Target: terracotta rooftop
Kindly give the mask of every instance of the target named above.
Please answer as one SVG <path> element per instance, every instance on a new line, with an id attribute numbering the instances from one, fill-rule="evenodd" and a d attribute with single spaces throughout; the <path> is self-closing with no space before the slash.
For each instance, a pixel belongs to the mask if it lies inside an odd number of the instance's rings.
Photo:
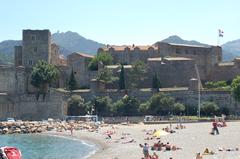
<path id="1" fill-rule="evenodd" d="M 131 45 L 133 46 L 129 45 L 123 45 L 119 46 L 113 45 L 109 45 L 111 46 L 107 46 L 102 49 L 106 51 L 107 51 L 111 48 L 112 48 L 116 51 L 123 51 L 127 48 L 131 49 L 129 50 L 135 50 L 133 49 L 139 48 L 141 50 L 148 50 L 151 46 L 153 49 L 157 49 L 157 47 L 156 46 L 148 45 L 135 45 L 137 46 Z"/>
<path id="2" fill-rule="evenodd" d="M 77 54 L 83 57 L 94 58 L 94 56 L 89 54 L 83 53 L 75 52 L 71 54 Z"/>

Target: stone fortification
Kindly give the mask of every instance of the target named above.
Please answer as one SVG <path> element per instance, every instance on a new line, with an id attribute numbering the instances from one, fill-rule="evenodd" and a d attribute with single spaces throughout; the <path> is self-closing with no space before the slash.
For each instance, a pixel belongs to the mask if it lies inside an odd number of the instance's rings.
<path id="1" fill-rule="evenodd" d="M 15 94 L 20 94 L 25 92 L 25 75 L 24 68 L 20 66 L 19 67 L 7 66 L 0 66 L 0 93 Z"/>
<path id="2" fill-rule="evenodd" d="M 92 58 L 94 58 L 94 56 L 82 53 L 75 52 L 71 54 L 67 57 L 67 58 L 69 69 L 68 77 L 69 76 L 71 72 L 72 68 L 79 88 L 84 87 L 89 87 L 90 85 L 90 81 L 92 78 L 91 73 L 88 68 L 88 65 Z"/>
<path id="3" fill-rule="evenodd" d="M 158 48 L 154 46 L 134 46 L 136 45 L 128 46 L 110 46 L 108 44 L 106 48 L 101 48 L 98 50 L 98 54 L 99 53 L 105 52 L 110 53 L 113 58 L 113 63 L 116 64 L 132 64 L 137 61 L 141 60 L 142 61 L 147 62 L 147 59 L 153 57 L 158 57 L 160 56 Z"/>
<path id="4" fill-rule="evenodd" d="M 23 52 L 23 64 L 25 68 L 32 68 L 39 60 L 43 60 L 48 62 L 49 64 L 51 60 L 51 34 L 49 30 L 23 30 L 23 37 L 22 44 Z"/>
<path id="5" fill-rule="evenodd" d="M 33 94 L 12 95 L 4 94 L 0 94 L 0 110 L 1 108 L 0 115 L 0 120 L 5 120 L 9 117 L 13 117 L 17 119 L 26 120 L 39 120 L 51 118 L 58 119 L 63 119 L 63 105 L 64 103 L 62 99 L 62 95 L 60 95 L 53 93 L 49 93 L 44 100 L 40 97 L 40 98 L 41 99 L 37 100 L 35 95 Z"/>

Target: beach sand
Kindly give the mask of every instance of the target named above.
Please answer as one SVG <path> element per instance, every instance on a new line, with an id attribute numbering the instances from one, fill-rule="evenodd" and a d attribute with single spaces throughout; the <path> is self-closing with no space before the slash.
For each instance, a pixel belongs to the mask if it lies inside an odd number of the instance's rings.
<path id="1" fill-rule="evenodd" d="M 219 128 L 220 135 L 211 135 L 210 132 L 212 127 L 212 123 L 198 123 L 184 124 L 186 127 L 186 129 L 176 130 L 175 129 L 176 133 L 171 134 L 161 137 L 161 142 L 167 143 L 168 142 L 181 148 L 183 150 L 172 151 L 150 151 L 150 155 L 154 152 L 158 154 L 160 159 L 168 159 L 171 157 L 174 159 L 195 159 L 196 153 L 203 153 L 204 149 L 206 148 L 217 153 L 214 155 L 204 155 L 203 158 L 206 159 L 240 159 L 240 151 L 218 151 L 218 147 L 227 148 L 231 148 L 240 147 L 240 122 L 228 122 L 227 127 Z M 74 131 L 72 137 L 77 138 L 95 144 L 99 146 L 99 150 L 95 154 L 90 157 L 90 159 L 140 159 L 143 157 L 142 150 L 139 145 L 140 144 L 148 143 L 149 145 L 153 145 L 153 143 L 158 141 L 157 139 L 149 140 L 143 140 L 147 137 L 149 137 L 144 130 L 158 130 L 170 125 L 168 124 L 157 124 L 153 125 L 135 124 L 131 124 L 129 125 L 110 125 L 100 128 L 98 132 L 90 132 L 87 130 L 80 130 Z M 53 132 L 48 132 L 48 134 L 53 134 L 58 135 L 69 136 L 70 132 L 67 131 L 59 133 Z M 111 137 L 111 139 L 106 139 L 107 135 L 104 132 L 109 131 L 115 132 Z M 134 139 L 135 142 L 131 143 L 124 143 Z M 173 124 L 173 127 L 176 127 L 176 124 Z"/>

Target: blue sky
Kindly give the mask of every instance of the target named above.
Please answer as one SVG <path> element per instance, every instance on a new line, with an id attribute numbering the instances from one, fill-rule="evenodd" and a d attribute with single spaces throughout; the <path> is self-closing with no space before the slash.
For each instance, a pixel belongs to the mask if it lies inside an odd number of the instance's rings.
<path id="1" fill-rule="evenodd" d="M 196 40 L 201 42 L 215 45 L 217 42 L 218 28 L 224 29 L 224 37 L 220 39 L 222 43 L 240 38 L 240 0 L 117 0 L 29 0 L 2 0 L 0 3 L 0 41 L 10 39 L 21 39 L 22 29 L 50 29 L 52 33 L 57 32 L 74 31 L 87 38 L 107 44 L 152 44 L 157 41 L 164 39 L 171 35 L 178 35 L 184 39 L 189 40 Z"/>

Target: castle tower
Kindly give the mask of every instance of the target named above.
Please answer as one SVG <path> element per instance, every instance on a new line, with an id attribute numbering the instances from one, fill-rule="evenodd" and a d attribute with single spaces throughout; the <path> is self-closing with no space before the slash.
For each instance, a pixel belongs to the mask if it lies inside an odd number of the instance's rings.
<path id="1" fill-rule="evenodd" d="M 22 54 L 22 58 L 23 65 L 26 69 L 30 69 L 40 60 L 44 60 L 50 63 L 51 55 L 51 34 L 49 30 L 23 30 L 22 49 L 23 49 Z"/>

